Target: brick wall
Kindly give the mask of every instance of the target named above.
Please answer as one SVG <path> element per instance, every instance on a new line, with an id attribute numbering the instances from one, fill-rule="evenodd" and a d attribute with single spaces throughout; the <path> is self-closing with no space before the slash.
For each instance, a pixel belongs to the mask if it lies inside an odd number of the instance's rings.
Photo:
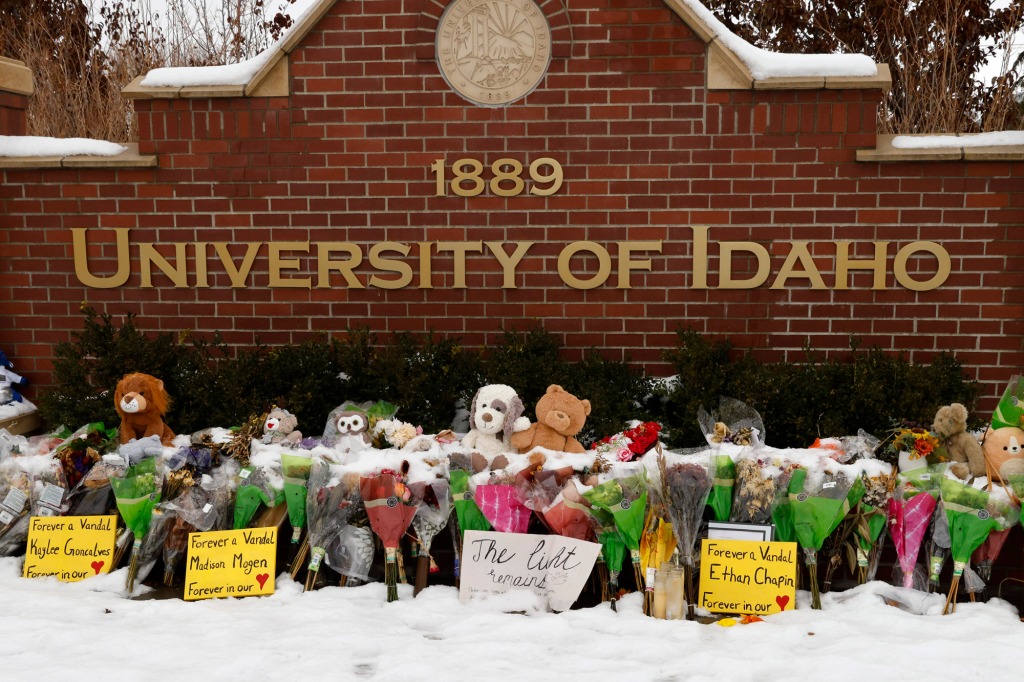
<path id="1" fill-rule="evenodd" d="M 46 383 L 54 345 L 81 327 L 80 303 L 117 315 L 131 311 L 144 329 L 218 331 L 234 344 L 297 342 L 318 331 L 367 325 L 378 332 L 431 331 L 461 336 L 467 345 L 486 346 L 505 327 L 543 326 L 561 335 L 570 355 L 595 346 L 613 357 L 631 356 L 658 374 L 668 370 L 660 358 L 681 325 L 724 337 L 767 358 L 800 360 L 804 345 L 841 354 L 852 336 L 925 362 L 942 350 L 953 349 L 985 385 L 987 408 L 1006 377 L 1024 367 L 1024 163 L 868 163 L 855 161 L 857 148 L 874 148 L 878 90 L 710 91 L 705 88 L 705 44 L 660 0 L 596 0 L 544 6 L 554 29 L 553 62 L 539 89 L 504 109 L 473 106 L 447 88 L 431 55 L 435 3 L 385 0 L 339 2 L 290 57 L 291 97 L 139 100 L 140 153 L 159 156 L 156 169 L 9 169 L 1 171 L 0 306 L 15 322 L 0 329 L 0 345 L 36 385 Z M 245 288 L 233 287 L 213 245 L 222 241 L 236 264 L 243 263 L 249 242 L 356 243 L 365 259 L 352 273 L 361 284 L 377 272 L 366 260 L 370 247 L 384 240 L 409 245 L 413 281 L 406 289 L 350 288 L 339 272 L 321 289 L 315 248 L 281 253 L 300 262 L 286 277 L 309 278 L 311 288 L 271 287 L 268 247 L 260 247 Z M 435 196 L 434 160 L 478 159 L 486 166 L 504 157 L 528 164 L 541 157 L 555 158 L 565 171 L 565 185 L 552 196 Z M 805 241 L 827 289 L 812 289 L 807 279 L 791 278 L 783 289 L 718 289 L 719 250 L 723 241 L 755 241 L 769 249 L 773 279 L 796 241 Z M 915 241 L 939 242 L 951 257 L 951 275 L 940 288 L 919 293 L 898 286 L 892 271 L 896 250 Z M 558 256 L 568 243 L 597 241 L 610 252 L 612 271 L 605 285 L 584 291 L 566 286 L 558 274 Z M 116 228 L 130 228 L 132 272 L 124 287 L 88 289 L 75 277 L 71 229 L 88 228 L 89 271 L 100 277 L 117 271 Z M 466 288 L 456 288 L 453 254 L 437 252 L 436 242 L 535 243 L 517 269 L 515 288 L 503 289 L 503 270 L 487 248 L 466 255 Z M 853 270 L 850 289 L 834 289 L 836 241 L 852 241 L 851 255 L 870 259 L 874 241 L 889 241 L 885 290 L 871 290 L 872 272 Z M 187 287 L 153 268 L 152 288 L 142 288 L 138 248 L 149 242 L 174 265 L 176 244 L 187 244 Z M 663 251 L 633 254 L 653 266 L 632 271 L 629 289 L 618 289 L 618 241 L 660 241 Z M 708 289 L 694 288 L 694 226 L 709 227 Z M 206 244 L 209 287 L 196 287 L 195 242 Z M 571 262 L 573 274 L 586 279 L 598 271 L 597 258 L 578 254 Z M 907 269 L 922 281 L 935 270 L 932 258 L 914 257 Z M 733 260 L 733 278 L 751 277 L 755 262 L 739 254 Z M 432 243 L 431 277 L 421 275 L 420 243 Z"/>
<path id="2" fill-rule="evenodd" d="M 27 103 L 27 97 L 23 95 L 0 91 L 0 135 L 25 135 L 27 123 L 26 115 Z"/>

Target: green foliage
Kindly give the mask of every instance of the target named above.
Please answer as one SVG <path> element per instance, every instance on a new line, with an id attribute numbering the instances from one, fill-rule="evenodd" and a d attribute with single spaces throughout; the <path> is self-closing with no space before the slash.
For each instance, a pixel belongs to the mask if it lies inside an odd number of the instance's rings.
<path id="1" fill-rule="evenodd" d="M 721 395 L 738 399 L 761 412 L 771 446 L 806 446 L 817 437 L 856 434 L 858 427 L 882 437 L 896 421 L 911 420 L 929 424 L 939 406 L 959 401 L 971 408 L 979 392 L 975 382 L 965 381 L 962 368 L 953 355 L 941 354 L 931 364 L 917 365 L 877 349 L 861 350 L 854 341 L 848 358 L 820 360 L 808 348 L 806 363 L 763 363 L 721 341 L 710 340 L 692 331 L 680 331 L 678 345 L 664 354 L 678 376 L 672 386 L 655 381 L 624 362 L 610 360 L 593 350 L 577 363 L 563 359 L 558 338 L 539 327 L 525 332 L 506 331 L 498 343 L 481 353 L 464 349 L 458 339 L 399 334 L 382 341 L 366 330 L 350 330 L 340 338 L 326 334 L 296 345 L 231 349 L 220 339 L 202 340 L 184 334 L 143 334 L 129 315 L 120 325 L 87 307 L 83 330 L 56 350 L 54 388 L 40 398 L 40 411 L 49 425 L 73 428 L 96 421 L 117 425 L 112 391 L 123 374 L 139 371 L 161 378 L 173 400 L 166 421 L 177 433 L 189 433 L 212 426 L 234 426 L 276 404 L 298 415 L 300 429 L 309 437 L 322 434 L 329 412 L 345 401 L 386 400 L 400 406 L 398 417 L 434 433 L 451 426 L 458 410 L 482 384 L 502 383 L 516 388 L 532 421 L 537 401 L 550 384 L 558 384 L 593 406 L 580 440 L 585 444 L 622 430 L 631 419 L 661 421 L 665 439 L 673 446 L 696 446 L 705 442 L 695 418 L 700 407 L 714 410 Z"/>
<path id="2" fill-rule="evenodd" d="M 767 443 L 779 447 L 807 447 L 818 437 L 851 435 L 862 429 L 881 438 L 898 422 L 913 421 L 930 425 L 938 407 L 958 401 L 971 409 L 980 391 L 976 383 L 965 379 L 963 369 L 952 354 L 941 354 L 930 364 L 910 364 L 903 355 L 888 354 L 877 348 L 862 350 L 853 338 L 849 358 L 820 361 L 808 348 L 806 363 L 760 363 L 746 353 L 734 358 L 727 342 L 711 342 L 691 331 L 680 331 L 680 345 L 665 354 L 677 372 L 678 382 L 668 393 L 666 419 L 671 427 L 668 441 L 677 446 L 697 446 L 704 441 L 695 417 L 701 405 L 710 411 L 718 406 L 719 395 L 735 398 L 758 410 L 765 425 Z"/>

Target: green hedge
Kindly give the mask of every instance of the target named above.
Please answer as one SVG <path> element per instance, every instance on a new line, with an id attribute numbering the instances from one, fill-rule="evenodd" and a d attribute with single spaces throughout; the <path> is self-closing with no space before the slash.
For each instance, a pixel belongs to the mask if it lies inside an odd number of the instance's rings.
<path id="1" fill-rule="evenodd" d="M 186 334 L 143 334 L 128 315 L 118 326 L 111 317 L 85 308 L 84 330 L 56 349 L 53 389 L 41 397 L 40 410 L 47 425 L 76 427 L 94 421 L 117 424 L 112 395 L 117 381 L 127 372 L 142 371 L 163 379 L 173 402 L 166 420 L 177 433 L 189 433 L 211 426 L 233 426 L 275 404 L 294 412 L 305 435 L 322 434 L 329 411 L 343 402 L 385 399 L 400 406 L 399 417 L 433 432 L 449 427 L 478 387 L 490 383 L 508 383 L 521 395 L 531 419 L 536 402 L 551 382 L 591 401 L 593 410 L 581 439 L 585 443 L 621 430 L 629 419 L 658 420 L 664 425 L 666 440 L 674 446 L 695 446 L 704 442 L 695 421 L 698 407 L 714 408 L 720 395 L 740 399 L 762 412 L 769 443 L 780 447 L 808 445 L 817 435 L 834 436 L 855 433 L 859 427 L 881 436 L 897 419 L 929 422 L 938 406 L 955 401 L 972 407 L 978 391 L 952 355 L 941 355 L 930 365 L 910 365 L 903 357 L 852 347 L 848 359 L 820 361 L 809 351 L 805 364 L 762 363 L 732 349 L 728 342 L 709 340 L 692 331 L 680 331 L 678 345 L 665 353 L 678 378 L 669 384 L 646 376 L 627 362 L 608 360 L 594 350 L 577 363 L 563 359 L 559 339 L 542 329 L 505 332 L 496 345 L 484 351 L 463 349 L 458 339 L 400 334 L 382 340 L 366 330 L 351 330 L 340 337 L 325 335 L 298 345 L 230 349 L 215 335 L 212 340 L 195 339 Z"/>

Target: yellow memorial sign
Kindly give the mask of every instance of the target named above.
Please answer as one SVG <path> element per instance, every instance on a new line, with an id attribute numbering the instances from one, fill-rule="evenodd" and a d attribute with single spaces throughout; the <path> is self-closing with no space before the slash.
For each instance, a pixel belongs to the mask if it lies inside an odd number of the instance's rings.
<path id="1" fill-rule="evenodd" d="M 762 615 L 795 609 L 795 582 L 797 563 L 797 544 L 792 542 L 760 542 L 745 540 L 704 540 L 702 544 L 700 578 L 700 606 L 712 612 Z"/>
<path id="2" fill-rule="evenodd" d="M 275 585 L 274 581 L 277 541 L 277 527 L 191 533 L 189 537 L 184 599 L 191 600 L 225 597 L 259 596 L 273 594 Z"/>
<path id="3" fill-rule="evenodd" d="M 104 516 L 56 517 L 36 516 L 30 520 L 23 576 L 28 578 L 54 576 L 62 581 L 73 582 L 110 571 L 114 549 L 116 530 L 116 515 Z"/>

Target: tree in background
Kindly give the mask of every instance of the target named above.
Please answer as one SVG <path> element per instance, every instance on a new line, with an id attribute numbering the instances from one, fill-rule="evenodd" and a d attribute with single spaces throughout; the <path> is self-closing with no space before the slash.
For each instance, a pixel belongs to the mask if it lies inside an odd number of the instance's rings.
<path id="1" fill-rule="evenodd" d="M 805 53 L 828 53 L 840 51 L 864 54 L 890 66 L 893 84 L 880 116 L 880 133 L 958 133 L 1021 127 L 1022 61 L 1007 65 L 1006 72 L 989 84 L 979 81 L 980 67 L 1024 28 L 1024 4 L 1019 0 L 1012 0 L 1006 8 L 994 9 L 995 3 L 982 0 L 768 0 L 752 3 L 747 0 L 705 0 L 705 4 L 735 33 L 761 48 L 782 52 Z"/>
<path id="2" fill-rule="evenodd" d="M 197 66 L 235 62 L 255 56 L 292 23 L 279 9 L 272 18 L 265 10 L 265 0 L 170 0 L 166 18 L 146 13 L 135 0 L 0 0 L 0 55 L 20 60 L 32 71 L 35 87 L 28 106 L 28 134 L 57 137 L 85 137 L 120 142 L 137 141 L 136 122 L 131 102 L 123 98 L 120 91 L 136 77 L 160 66 Z M 295 0 L 275 0 L 282 9 Z"/>

